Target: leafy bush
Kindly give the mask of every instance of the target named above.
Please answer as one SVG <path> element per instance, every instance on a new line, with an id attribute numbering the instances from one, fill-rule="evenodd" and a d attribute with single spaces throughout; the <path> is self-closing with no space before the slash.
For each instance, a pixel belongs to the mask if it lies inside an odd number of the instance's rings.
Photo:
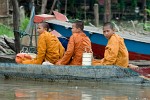
<path id="1" fill-rule="evenodd" d="M 149 16 L 150 14 L 150 9 L 146 9 L 146 10 L 148 14 Z"/>
<path id="2" fill-rule="evenodd" d="M 23 32 L 26 28 L 30 20 L 28 17 L 24 17 L 26 18 L 21 22 L 21 25 L 20 30 L 23 30 Z"/>
<path id="3" fill-rule="evenodd" d="M 11 27 L 5 25 L 0 23 L 0 35 L 6 35 L 10 37 L 14 37 L 13 30 Z"/>
<path id="4" fill-rule="evenodd" d="M 150 31 L 150 22 L 146 21 L 148 22 L 144 23 L 144 28 L 146 31 Z"/>

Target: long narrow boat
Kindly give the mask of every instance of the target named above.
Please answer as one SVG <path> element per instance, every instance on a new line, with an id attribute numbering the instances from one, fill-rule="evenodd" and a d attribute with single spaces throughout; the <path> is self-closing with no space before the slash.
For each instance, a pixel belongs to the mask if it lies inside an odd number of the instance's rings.
<path id="1" fill-rule="evenodd" d="M 150 60 L 150 41 L 149 37 L 141 36 L 143 35 L 124 33 L 118 33 L 120 36 L 124 38 L 125 42 L 126 45 L 129 52 L 129 56 L 130 60 Z M 86 26 L 85 25 L 84 31 L 86 34 L 90 39 L 92 43 L 92 49 L 94 54 L 97 58 L 101 58 L 105 55 L 102 54 L 104 54 L 104 50 L 107 43 L 107 39 L 103 36 L 102 31 L 102 29 L 96 27 Z M 68 22 L 65 22 L 53 19 L 54 20 L 51 20 L 45 21 L 49 23 L 51 27 L 60 33 L 63 37 L 68 38 L 70 37 L 72 33 L 71 34 L 71 30 L 72 24 Z"/>
<path id="2" fill-rule="evenodd" d="M 37 80 L 59 80 L 69 80 L 67 81 L 76 80 L 83 80 L 95 82 L 113 82 L 127 84 L 135 84 L 146 85 L 150 85 L 150 81 L 145 79 L 141 77 L 138 77 L 142 74 L 128 68 L 123 68 L 116 66 L 61 66 L 37 65 L 27 65 L 11 63 L 0 63 L 0 75 L 1 77 L 10 78 L 23 78 Z M 142 68 L 137 69 L 140 70 L 144 68 Z"/>

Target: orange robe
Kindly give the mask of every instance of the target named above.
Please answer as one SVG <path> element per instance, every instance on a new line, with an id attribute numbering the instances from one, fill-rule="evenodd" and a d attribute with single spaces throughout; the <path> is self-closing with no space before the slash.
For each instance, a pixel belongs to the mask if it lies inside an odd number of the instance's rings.
<path id="1" fill-rule="evenodd" d="M 70 38 L 68 43 L 67 50 L 62 58 L 61 60 L 60 58 L 59 64 L 62 65 L 69 65 L 67 64 L 72 65 L 82 65 L 82 55 L 85 51 L 85 48 L 91 48 L 91 42 L 89 38 L 83 33 L 73 33 L 73 34 Z"/>
<path id="2" fill-rule="evenodd" d="M 38 39 L 38 43 L 37 52 L 38 50 L 37 57 L 35 59 L 31 60 L 27 60 L 23 61 L 23 64 L 42 64 L 42 62 L 46 60 L 50 62 L 51 63 L 55 64 L 60 58 L 62 58 L 63 55 L 65 50 L 64 48 L 56 36 L 51 33 L 45 31 L 44 33 L 43 31 L 42 35 L 41 33 Z"/>
<path id="3" fill-rule="evenodd" d="M 124 42 L 124 39 L 119 36 L 120 35 L 115 34 L 114 33 L 108 41 L 108 43 L 106 47 L 105 48 L 104 58 L 100 60 L 98 60 L 94 59 L 93 61 L 93 65 L 116 65 L 121 67 L 125 67 L 126 68 L 128 66 L 129 58 L 128 52 Z"/>

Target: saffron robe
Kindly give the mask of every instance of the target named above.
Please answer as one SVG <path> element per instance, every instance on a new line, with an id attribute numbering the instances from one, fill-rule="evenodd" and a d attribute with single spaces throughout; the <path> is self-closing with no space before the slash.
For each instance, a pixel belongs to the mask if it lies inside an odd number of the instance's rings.
<path id="1" fill-rule="evenodd" d="M 117 34 L 113 34 L 108 41 L 107 46 L 105 48 L 104 58 L 100 60 L 96 59 L 98 60 L 94 59 L 93 61 L 93 65 L 116 65 L 122 67 L 126 67 L 124 68 L 128 67 L 129 59 L 129 55 L 126 47 L 124 41 L 125 40 L 118 35 Z"/>
<path id="2" fill-rule="evenodd" d="M 73 33 L 73 34 L 70 38 L 68 43 L 67 50 L 62 58 L 57 64 L 62 65 L 82 65 L 82 55 L 85 51 L 86 47 L 88 50 L 91 50 L 91 42 L 89 38 L 87 37 L 85 33 Z"/>
<path id="3" fill-rule="evenodd" d="M 43 31 L 42 35 L 41 33 L 38 39 L 37 56 L 35 59 L 31 60 L 26 60 L 21 63 L 26 64 L 43 64 L 41 63 L 45 61 L 49 61 L 49 62 L 54 64 L 61 58 L 62 58 L 63 55 L 65 51 L 64 47 L 62 45 L 56 36 L 51 33 L 45 31 L 44 33 Z"/>

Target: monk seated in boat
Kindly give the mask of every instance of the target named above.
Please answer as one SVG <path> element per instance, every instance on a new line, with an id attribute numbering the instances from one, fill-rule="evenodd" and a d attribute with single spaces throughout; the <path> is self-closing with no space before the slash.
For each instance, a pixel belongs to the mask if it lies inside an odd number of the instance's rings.
<path id="1" fill-rule="evenodd" d="M 48 33 L 49 27 L 48 23 L 40 23 L 39 25 L 38 23 L 38 27 L 37 30 L 39 34 L 38 43 L 37 51 L 37 55 L 35 59 L 20 59 L 18 55 L 18 57 L 16 57 L 16 61 L 17 63 L 26 64 L 42 64 L 43 62 L 47 64 L 47 63 L 51 64 L 55 64 L 60 58 L 62 58 L 63 55 L 65 51 L 64 47 L 62 45 L 56 36 L 49 32 Z M 28 58 L 30 58 L 29 56 Z"/>
<path id="2" fill-rule="evenodd" d="M 119 36 L 120 35 L 115 34 L 114 27 L 112 23 L 108 22 L 104 24 L 103 28 L 103 32 L 104 36 L 108 39 L 108 42 L 105 48 L 104 58 L 100 60 L 96 59 L 93 60 L 92 64 L 95 65 L 115 65 L 126 68 L 128 67 L 129 60 L 129 56 L 128 51 L 125 45 L 124 40 L 124 39 Z"/>
<path id="3" fill-rule="evenodd" d="M 82 65 L 82 55 L 84 52 L 86 47 L 87 48 L 91 49 L 91 42 L 90 40 L 83 31 L 84 27 L 84 23 L 81 21 L 76 21 L 76 22 L 72 24 L 72 35 L 69 40 L 67 47 L 67 49 L 64 55 L 56 64 L 57 65 Z"/>

